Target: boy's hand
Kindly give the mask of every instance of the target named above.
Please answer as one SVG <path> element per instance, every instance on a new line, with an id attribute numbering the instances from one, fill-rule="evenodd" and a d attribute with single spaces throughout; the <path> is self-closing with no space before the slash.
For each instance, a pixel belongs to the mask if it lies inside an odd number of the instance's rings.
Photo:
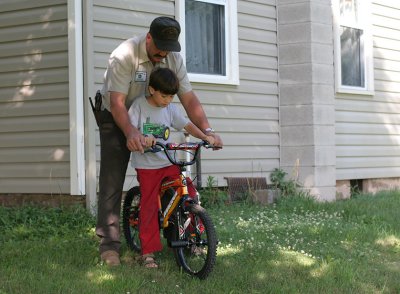
<path id="1" fill-rule="evenodd" d="M 154 136 L 150 134 L 151 135 L 145 135 L 145 146 L 147 147 L 151 147 L 155 145 L 156 141 L 155 137 Z"/>

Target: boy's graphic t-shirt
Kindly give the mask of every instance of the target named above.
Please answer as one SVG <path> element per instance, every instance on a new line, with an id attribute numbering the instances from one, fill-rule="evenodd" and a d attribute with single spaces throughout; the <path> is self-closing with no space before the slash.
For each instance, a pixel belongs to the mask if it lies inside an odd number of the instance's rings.
<path id="1" fill-rule="evenodd" d="M 183 129 L 187 125 L 189 121 L 174 104 L 170 104 L 166 107 L 157 107 L 150 105 L 145 97 L 140 97 L 134 101 L 128 112 L 132 124 L 143 134 L 151 134 L 159 141 L 164 143 L 164 144 L 169 142 L 169 138 L 165 140 L 169 135 L 169 128 L 173 128 L 179 131 Z M 139 152 L 132 152 L 132 165 L 134 168 L 145 169 L 157 169 L 171 165 L 164 152 L 151 153 L 151 152 L 142 154 Z"/>
<path id="2" fill-rule="evenodd" d="M 165 142 L 169 137 L 169 127 L 163 124 L 155 123 L 150 122 L 150 117 L 146 117 L 146 122 L 142 124 L 142 133 L 145 135 L 151 135 L 155 137 L 156 138 L 162 138 Z"/>

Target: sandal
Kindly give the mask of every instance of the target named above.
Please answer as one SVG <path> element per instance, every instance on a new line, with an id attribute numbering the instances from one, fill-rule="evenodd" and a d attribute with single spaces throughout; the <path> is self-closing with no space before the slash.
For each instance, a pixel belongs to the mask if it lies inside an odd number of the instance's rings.
<path id="1" fill-rule="evenodd" d="M 145 254 L 141 256 L 141 261 L 142 265 L 146 268 L 158 268 L 158 264 L 156 262 L 153 254 Z"/>

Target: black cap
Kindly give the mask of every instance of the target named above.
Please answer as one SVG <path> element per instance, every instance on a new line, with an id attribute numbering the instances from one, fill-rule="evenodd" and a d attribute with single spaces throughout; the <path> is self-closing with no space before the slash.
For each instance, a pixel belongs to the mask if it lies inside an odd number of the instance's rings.
<path id="1" fill-rule="evenodd" d="M 178 38 L 181 30 L 179 23 L 175 19 L 168 17 L 158 17 L 151 22 L 150 29 L 150 33 L 156 46 L 159 50 L 166 51 L 181 52 L 181 47 L 178 41 Z"/>

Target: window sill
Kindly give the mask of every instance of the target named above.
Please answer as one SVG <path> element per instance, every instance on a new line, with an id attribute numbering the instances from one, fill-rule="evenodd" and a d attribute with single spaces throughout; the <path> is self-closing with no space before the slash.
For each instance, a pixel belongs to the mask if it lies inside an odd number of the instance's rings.
<path id="1" fill-rule="evenodd" d="M 226 76 L 211 75 L 199 74 L 188 73 L 188 75 L 190 82 L 203 83 L 213 84 L 234 85 L 239 85 L 239 79 L 237 78 L 230 78 Z"/>
<path id="2" fill-rule="evenodd" d="M 336 93 L 339 94 L 345 94 L 360 95 L 364 95 L 371 96 L 375 95 L 375 94 L 374 90 L 366 89 L 351 87 L 341 87 L 336 89 Z"/>

